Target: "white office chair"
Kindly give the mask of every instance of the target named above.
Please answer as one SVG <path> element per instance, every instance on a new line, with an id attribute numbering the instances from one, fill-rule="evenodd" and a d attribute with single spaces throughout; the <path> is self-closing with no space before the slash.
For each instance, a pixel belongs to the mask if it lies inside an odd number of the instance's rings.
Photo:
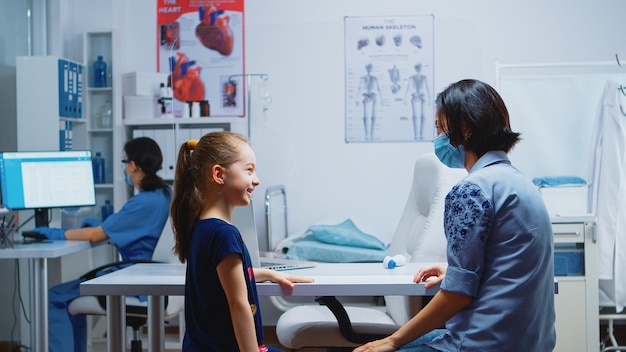
<path id="1" fill-rule="evenodd" d="M 423 307 L 421 297 L 385 296 L 385 306 L 377 307 L 367 307 L 343 306 L 333 297 L 322 297 L 317 299 L 323 306 L 309 305 L 294 307 L 283 313 L 277 321 L 276 332 L 278 339 L 282 346 L 293 349 L 312 347 L 340 348 L 351 347 L 386 336 L 394 332 Z M 432 152 L 419 157 L 415 163 L 413 182 L 406 205 L 388 250 L 389 255 L 403 254 L 411 261 L 446 261 L 446 241 L 443 228 L 444 199 L 451 187 L 468 173 L 463 169 L 450 169 L 443 165 Z"/>
<path id="2" fill-rule="evenodd" d="M 147 323 L 147 302 L 141 302 L 135 297 L 126 297 L 126 325 L 131 327 L 133 331 L 131 343 L 131 352 L 142 352 L 142 346 L 139 332 L 141 327 Z M 105 297 L 87 296 L 80 296 L 72 301 L 67 308 L 71 315 L 80 314 L 106 316 Z M 172 250 L 174 243 L 174 239 L 169 218 L 160 237 L 153 254 L 152 262 L 178 262 L 178 257 L 174 255 Z M 166 306 L 164 313 L 164 319 L 169 320 L 181 314 L 184 308 L 184 296 L 166 296 L 165 301 Z M 179 339 L 182 344 L 182 337 L 184 334 L 184 319 L 180 319 L 179 334 Z"/>

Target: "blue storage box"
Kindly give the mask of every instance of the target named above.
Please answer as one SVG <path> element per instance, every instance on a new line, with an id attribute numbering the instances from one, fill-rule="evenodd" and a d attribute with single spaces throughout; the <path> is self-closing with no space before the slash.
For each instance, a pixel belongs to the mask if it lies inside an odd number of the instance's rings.
<path id="1" fill-rule="evenodd" d="M 583 275 L 583 263 L 584 253 L 583 249 L 555 249 L 554 258 L 554 276 L 574 276 Z"/>

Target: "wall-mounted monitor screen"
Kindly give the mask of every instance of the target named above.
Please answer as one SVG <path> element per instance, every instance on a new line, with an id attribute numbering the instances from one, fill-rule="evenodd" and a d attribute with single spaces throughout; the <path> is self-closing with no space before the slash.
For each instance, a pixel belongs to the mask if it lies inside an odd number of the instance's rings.
<path id="1" fill-rule="evenodd" d="M 48 208 L 74 207 L 81 206 L 92 206 L 96 204 L 91 151 L 42 151 L 40 152 L 6 152 L 0 153 L 0 182 L 3 206 L 13 210 L 34 209 L 36 226 L 48 226 Z"/>

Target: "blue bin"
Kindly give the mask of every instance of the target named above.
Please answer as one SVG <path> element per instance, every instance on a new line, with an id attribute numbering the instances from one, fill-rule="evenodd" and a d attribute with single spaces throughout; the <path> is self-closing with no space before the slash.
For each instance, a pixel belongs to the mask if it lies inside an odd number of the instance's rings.
<path id="1" fill-rule="evenodd" d="M 562 249 L 564 250 L 555 249 L 554 258 L 554 276 L 579 276 L 583 275 L 583 261 L 584 253 L 582 249 Z"/>

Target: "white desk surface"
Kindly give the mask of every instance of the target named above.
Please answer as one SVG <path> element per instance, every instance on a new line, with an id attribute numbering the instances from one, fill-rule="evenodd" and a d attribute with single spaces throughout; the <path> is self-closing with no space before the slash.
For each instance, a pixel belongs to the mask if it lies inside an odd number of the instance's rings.
<path id="1" fill-rule="evenodd" d="M 28 259 L 39 258 L 55 258 L 82 251 L 105 242 L 100 242 L 92 245 L 90 242 L 86 241 L 61 240 L 55 241 L 47 241 L 31 242 L 26 244 L 21 241 L 15 242 L 13 248 L 0 249 L 0 259 L 19 259 L 24 258 Z"/>
<path id="2" fill-rule="evenodd" d="M 315 278 L 315 283 L 296 283 L 293 290 L 286 289 L 274 283 L 266 282 L 256 284 L 259 296 L 320 296 L 325 295 L 348 296 L 409 295 L 421 296 L 426 295 L 434 295 L 439 288 L 426 290 L 423 284 L 416 284 L 412 282 L 413 276 L 417 269 L 433 263 L 409 263 L 405 266 L 389 269 L 384 269 L 381 263 L 319 263 L 316 267 L 307 269 L 289 270 L 289 274 Z M 184 295 L 185 275 L 185 265 L 176 263 L 151 263 L 149 264 L 137 264 L 91 280 L 81 283 L 80 290 L 82 295 L 151 295 L 155 296 L 176 295 Z"/>
<path id="3" fill-rule="evenodd" d="M 112 352 L 123 350 L 125 346 L 125 334 L 124 321 L 125 313 L 123 299 L 123 295 L 148 295 L 148 351 L 164 351 L 163 343 L 164 339 L 163 312 L 161 308 L 163 304 L 162 296 L 173 295 L 184 296 L 185 280 L 185 265 L 176 263 L 161 264 L 156 262 L 148 264 L 137 264 L 93 279 L 80 284 L 81 295 L 107 295 L 107 351 Z M 257 291 L 260 296 L 363 296 L 396 295 L 430 296 L 438 292 L 438 287 L 426 290 L 423 283 L 419 284 L 413 283 L 413 276 L 417 269 L 433 263 L 412 263 L 393 269 L 384 269 L 381 263 L 319 263 L 315 268 L 289 270 L 290 274 L 315 278 L 315 283 L 296 283 L 293 290 L 286 289 L 277 284 L 268 282 L 257 283 Z"/>

